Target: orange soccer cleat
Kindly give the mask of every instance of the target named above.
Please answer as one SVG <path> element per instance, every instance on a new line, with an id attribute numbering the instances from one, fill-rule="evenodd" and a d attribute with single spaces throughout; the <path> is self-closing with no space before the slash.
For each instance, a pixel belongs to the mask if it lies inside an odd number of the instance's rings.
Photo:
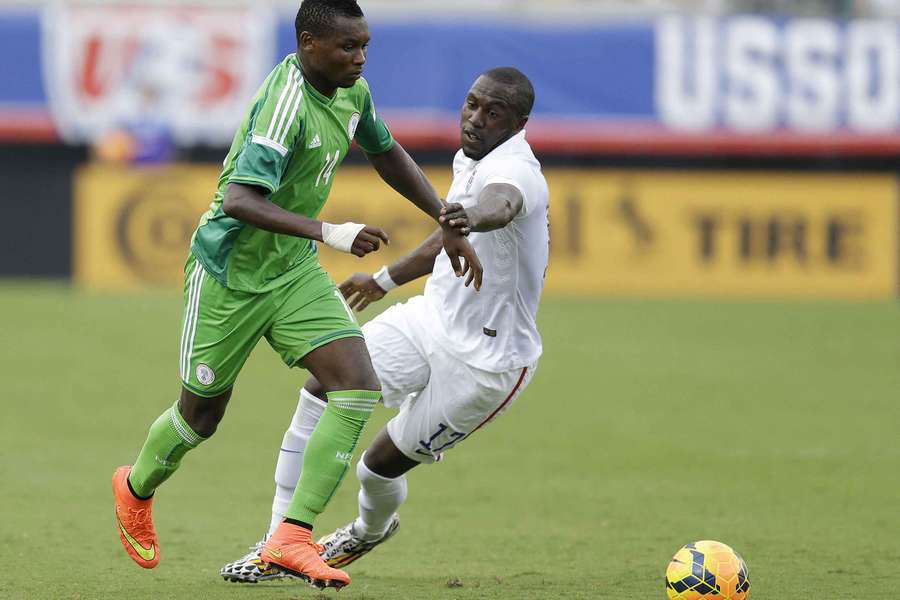
<path id="1" fill-rule="evenodd" d="M 152 497 L 143 501 L 135 497 L 129 488 L 127 480 L 132 466 L 122 466 L 115 470 L 112 480 L 116 517 L 120 540 L 130 557 L 140 566 L 147 569 L 154 568 L 159 562 L 159 545 L 152 519 Z"/>
<path id="2" fill-rule="evenodd" d="M 263 560 L 273 565 L 288 575 L 298 578 L 319 589 L 330 587 L 338 589 L 350 584 L 350 577 L 343 571 L 328 566 L 319 555 L 325 549 L 312 541 L 311 531 L 303 527 L 286 522 L 282 522 L 265 545 L 261 556 Z"/>

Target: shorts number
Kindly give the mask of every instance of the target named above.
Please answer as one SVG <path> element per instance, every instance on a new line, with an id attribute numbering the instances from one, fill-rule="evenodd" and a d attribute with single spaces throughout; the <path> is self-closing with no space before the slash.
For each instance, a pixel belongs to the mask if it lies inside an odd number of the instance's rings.
<path id="1" fill-rule="evenodd" d="M 445 424 L 439 423 L 438 428 L 430 437 L 427 441 L 423 440 L 419 440 L 420 448 L 416 449 L 416 453 L 427 456 L 436 457 L 441 452 L 465 438 L 466 434 L 453 430 Z M 444 436 L 444 440 L 439 440 L 440 436 Z"/>

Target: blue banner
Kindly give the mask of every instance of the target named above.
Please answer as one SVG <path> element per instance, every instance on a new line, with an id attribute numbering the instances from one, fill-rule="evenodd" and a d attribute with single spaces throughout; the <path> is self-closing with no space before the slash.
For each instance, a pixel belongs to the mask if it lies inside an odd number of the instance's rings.
<path id="1" fill-rule="evenodd" d="M 365 74 L 379 109 L 402 134 L 438 145 L 455 145 L 454 122 L 466 91 L 478 74 L 495 66 L 517 66 L 532 79 L 537 93 L 532 130 L 552 147 L 572 150 L 598 148 L 614 151 L 629 147 L 677 152 L 729 147 L 733 150 L 843 151 L 885 154 L 900 151 L 900 23 L 884 20 L 839 21 L 738 16 L 727 18 L 665 16 L 636 20 L 611 20 L 577 24 L 502 23 L 457 21 L 387 22 L 370 15 L 372 39 Z M 228 36 L 226 8 L 194 8 L 188 25 L 175 9 L 153 8 L 146 17 L 104 6 L 58 14 L 23 10 L 0 13 L 0 135 L 34 121 L 35 128 L 51 124 L 64 139 L 80 140 L 98 129 L 99 117 L 111 115 L 126 101 L 118 88 L 132 85 L 161 54 L 178 76 L 158 85 L 173 106 L 187 107 L 190 118 L 176 125 L 182 143 L 227 143 L 254 85 L 277 60 L 295 49 L 293 18 L 253 11 L 252 41 Z M 184 81 L 201 81 L 204 89 L 183 91 Z M 118 66 L 110 56 L 137 57 Z M 224 51 L 229 61 L 215 60 Z"/>

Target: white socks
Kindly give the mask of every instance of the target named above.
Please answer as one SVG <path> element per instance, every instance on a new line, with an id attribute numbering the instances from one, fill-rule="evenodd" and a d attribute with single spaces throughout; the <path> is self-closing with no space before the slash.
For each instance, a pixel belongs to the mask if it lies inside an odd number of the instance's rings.
<path id="1" fill-rule="evenodd" d="M 271 536 L 282 521 L 288 508 L 301 473 L 304 453 L 309 438 L 325 409 L 326 403 L 302 389 L 298 405 L 290 426 L 284 436 L 275 471 L 275 493 L 272 506 L 272 515 L 268 535 Z"/>
<path id="2" fill-rule="evenodd" d="M 366 541 L 372 541 L 381 538 L 388 529 L 391 519 L 394 514 L 407 497 L 407 483 L 405 475 L 392 479 L 386 478 L 372 472 L 365 464 L 365 452 L 357 463 L 357 476 L 361 485 L 358 497 L 359 507 L 359 516 L 354 523 L 353 529 L 356 536 Z"/>
<path id="3" fill-rule="evenodd" d="M 289 506 L 301 473 L 304 453 L 309 438 L 325 410 L 326 403 L 301 389 L 300 400 L 290 426 L 284 436 L 275 471 L 275 492 L 272 507 L 272 516 L 267 536 L 271 536 L 282 521 Z M 407 483 L 405 475 L 391 480 L 376 474 L 365 465 L 364 452 L 357 464 L 357 476 L 361 485 L 358 497 L 359 505 L 359 516 L 354 523 L 354 533 L 362 539 L 369 541 L 381 538 L 387 530 L 392 517 L 407 496 Z"/>

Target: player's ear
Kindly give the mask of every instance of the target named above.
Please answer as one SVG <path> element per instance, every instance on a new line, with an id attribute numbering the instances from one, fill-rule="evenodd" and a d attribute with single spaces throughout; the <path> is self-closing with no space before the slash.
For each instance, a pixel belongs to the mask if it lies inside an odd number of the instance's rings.
<path id="1" fill-rule="evenodd" d="M 529 119 L 529 115 L 525 115 L 520 117 L 519 116 L 519 121 L 517 126 L 517 130 L 520 130 L 524 128 Z"/>
<path id="2" fill-rule="evenodd" d="M 315 44 L 314 38 L 312 34 L 307 31 L 302 31 L 298 38 L 298 48 L 303 51 L 308 52 L 312 50 Z"/>

